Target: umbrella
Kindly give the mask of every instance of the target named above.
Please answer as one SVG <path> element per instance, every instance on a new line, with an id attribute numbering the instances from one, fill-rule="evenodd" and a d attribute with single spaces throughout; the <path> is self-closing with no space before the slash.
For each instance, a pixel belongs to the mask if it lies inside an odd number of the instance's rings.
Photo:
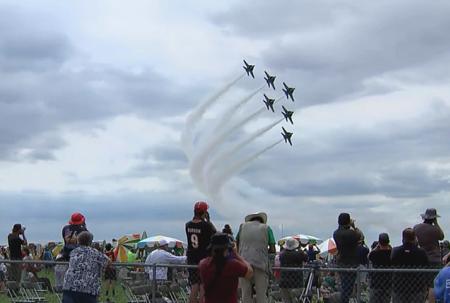
<path id="1" fill-rule="evenodd" d="M 321 250 L 320 255 L 324 257 L 329 254 L 334 254 L 337 252 L 337 248 L 335 243 L 333 239 L 331 238 L 329 238 L 322 242 L 318 247 Z"/>
<path id="2" fill-rule="evenodd" d="M 140 248 L 148 247 L 152 247 L 161 240 L 165 240 L 168 242 L 169 246 L 175 246 L 177 242 L 182 243 L 184 247 L 185 245 L 186 244 L 182 241 L 174 238 L 161 235 L 157 235 L 142 240 L 138 242 L 137 247 Z"/>
<path id="3" fill-rule="evenodd" d="M 122 262 L 127 262 L 128 260 L 128 250 L 135 248 L 137 242 L 138 243 L 140 239 L 140 234 L 133 234 L 131 235 L 126 235 L 122 237 L 117 241 L 117 245 L 115 249 L 114 248 L 114 253 L 117 261 Z"/>
<path id="4" fill-rule="evenodd" d="M 52 253 L 53 257 L 55 257 L 62 251 L 64 244 L 65 243 L 59 243 L 53 248 Z"/>
<path id="5" fill-rule="evenodd" d="M 282 238 L 277 242 L 280 244 L 284 244 L 285 241 L 290 238 L 294 238 L 295 239 L 303 244 L 307 244 L 310 240 L 314 240 L 318 242 L 319 242 L 323 241 L 321 239 L 314 236 L 302 234 L 299 234 L 295 235 Z"/>

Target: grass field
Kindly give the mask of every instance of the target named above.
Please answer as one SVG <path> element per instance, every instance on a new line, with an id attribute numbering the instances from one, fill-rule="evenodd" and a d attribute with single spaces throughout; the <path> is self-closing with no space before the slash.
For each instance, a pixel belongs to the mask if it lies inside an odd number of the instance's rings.
<path id="1" fill-rule="evenodd" d="M 109 296 L 110 301 L 116 303 L 125 303 L 127 302 L 125 293 L 119 283 L 116 283 L 115 290 L 115 297 Z M 52 270 L 47 271 L 43 270 L 38 273 L 39 277 L 47 277 L 51 282 L 54 286 L 54 274 Z M 60 303 L 56 295 L 47 292 L 46 297 L 49 303 Z M 101 294 L 97 302 L 107 302 L 107 298 L 105 295 L 106 290 L 105 287 L 105 283 L 102 283 L 102 287 Z M 9 298 L 3 293 L 0 296 L 0 303 L 5 303 L 10 302 Z"/>

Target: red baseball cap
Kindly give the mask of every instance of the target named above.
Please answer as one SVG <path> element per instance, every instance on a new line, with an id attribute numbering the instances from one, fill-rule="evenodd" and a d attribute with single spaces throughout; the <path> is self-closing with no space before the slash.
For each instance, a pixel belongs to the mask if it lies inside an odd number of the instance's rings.
<path id="1" fill-rule="evenodd" d="M 74 225 L 80 225 L 85 223 L 85 218 L 82 214 L 77 212 L 78 213 L 73 213 L 69 222 L 69 224 Z"/>
<path id="2" fill-rule="evenodd" d="M 194 207 L 194 211 L 197 212 L 205 212 L 207 211 L 209 207 L 207 203 L 203 201 L 199 201 L 195 203 Z"/>

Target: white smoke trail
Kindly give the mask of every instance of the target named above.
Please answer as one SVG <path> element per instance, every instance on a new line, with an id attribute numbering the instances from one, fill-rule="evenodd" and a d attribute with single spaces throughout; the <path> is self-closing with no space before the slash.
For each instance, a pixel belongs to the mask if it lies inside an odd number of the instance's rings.
<path id="1" fill-rule="evenodd" d="M 242 119 L 228 127 L 228 123 L 223 123 L 218 133 L 212 133 L 212 137 L 205 139 L 207 140 L 204 146 L 200 150 L 199 152 L 194 154 L 190 159 L 191 160 L 190 165 L 189 171 L 192 179 L 197 186 L 201 191 L 205 193 L 207 192 L 204 169 L 205 165 L 210 157 L 210 155 L 215 153 L 217 149 L 221 147 L 221 146 L 229 135 L 252 120 L 265 111 L 265 107 L 263 107 L 250 115 Z M 258 91 L 262 89 L 263 88 L 258 88 Z M 231 121 L 227 120 L 226 122 Z"/>
<path id="2" fill-rule="evenodd" d="M 284 141 L 281 139 L 266 147 L 260 151 L 244 159 L 233 164 L 228 166 L 218 177 L 212 180 L 210 189 L 209 193 L 213 196 L 220 196 L 219 192 L 224 184 L 234 175 L 241 171 L 247 166 L 254 160 L 256 159 L 262 154 L 266 152 L 274 147 Z"/>
<path id="3" fill-rule="evenodd" d="M 243 148 L 274 127 L 284 120 L 282 117 L 281 119 L 261 128 L 250 134 L 243 140 L 231 148 L 225 151 L 220 154 L 207 165 L 205 169 L 205 174 L 208 175 L 211 171 L 215 171 L 220 168 L 220 165 L 228 162 L 229 158 L 234 156 Z"/>
<path id="4" fill-rule="evenodd" d="M 191 159 L 193 150 L 193 134 L 197 123 L 202 117 L 207 109 L 211 106 L 234 85 L 246 75 L 244 73 L 230 82 L 208 99 L 202 103 L 188 115 L 186 120 L 185 127 L 182 133 L 181 138 L 181 144 L 184 151 L 188 159 Z"/>
<path id="5" fill-rule="evenodd" d="M 223 128 L 223 127 L 233 116 L 240 108 L 248 102 L 259 92 L 265 88 L 265 86 L 263 85 L 241 100 L 236 104 L 231 106 L 222 116 L 222 117 L 217 124 L 213 132 L 216 132 Z"/>

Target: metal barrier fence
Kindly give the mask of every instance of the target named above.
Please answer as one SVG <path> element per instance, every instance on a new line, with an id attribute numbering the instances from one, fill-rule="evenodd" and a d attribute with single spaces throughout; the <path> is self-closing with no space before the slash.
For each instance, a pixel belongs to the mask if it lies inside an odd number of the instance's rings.
<path id="1" fill-rule="evenodd" d="M 421 268 L 342 268 L 319 265 L 307 265 L 303 268 L 294 268 L 272 267 L 268 273 L 268 285 L 266 291 L 268 302 L 322 302 L 326 303 L 341 302 L 358 302 L 382 303 L 386 302 L 403 303 L 421 303 L 426 302 L 427 291 L 440 269 Z M 151 265 L 142 263 L 112 263 L 116 270 L 122 296 L 113 300 L 113 302 L 188 302 L 189 292 L 188 274 L 187 269 L 197 266 L 166 264 Z M 39 283 L 31 286 L 23 283 L 16 285 L 11 282 L 6 282 L 7 292 L 12 285 L 22 290 L 15 293 L 16 298 L 12 297 L 13 293 L 9 291 L 8 296 L 0 297 L 0 302 L 46 302 L 42 296 L 36 296 L 34 301 L 25 289 L 36 289 L 33 293 L 38 294 L 44 291 Z M 41 261 L 28 260 L 24 261 L 0 260 L 0 265 L 5 262 L 10 272 L 14 266 L 28 264 L 38 267 L 51 266 L 53 270 L 59 266 L 67 267 L 68 262 Z M 157 279 L 160 275 L 160 270 L 165 274 L 167 268 L 167 279 Z M 57 299 L 47 302 L 59 302 L 61 298 L 56 293 Z"/>

